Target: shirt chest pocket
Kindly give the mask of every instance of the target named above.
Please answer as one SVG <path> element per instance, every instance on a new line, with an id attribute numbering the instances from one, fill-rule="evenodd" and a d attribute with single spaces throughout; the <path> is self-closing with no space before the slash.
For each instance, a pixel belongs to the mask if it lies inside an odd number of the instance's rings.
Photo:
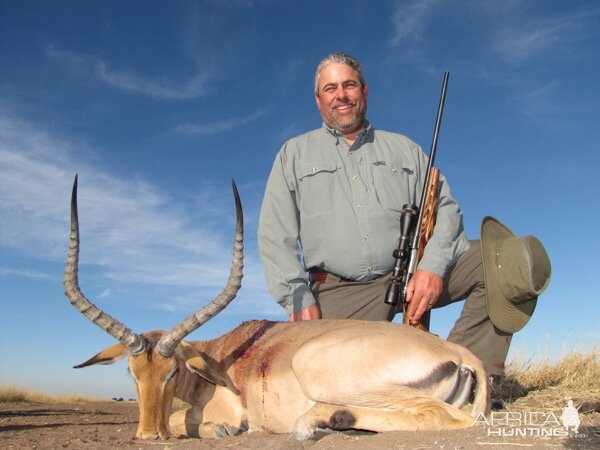
<path id="1" fill-rule="evenodd" d="M 337 211 L 338 202 L 337 193 L 337 181 L 339 165 L 330 163 L 317 163 L 313 164 L 306 164 L 301 167 L 298 173 L 298 202 L 300 210 L 303 214 L 310 215 L 318 215 L 331 213 Z"/>
<path id="2" fill-rule="evenodd" d="M 408 164 L 393 160 L 389 162 L 385 161 L 378 161 L 374 162 L 372 167 L 373 175 L 373 181 L 375 193 L 378 203 L 385 209 L 391 212 L 395 215 L 401 211 L 404 204 L 415 204 L 417 200 L 415 197 L 415 185 L 417 181 L 416 168 Z"/>

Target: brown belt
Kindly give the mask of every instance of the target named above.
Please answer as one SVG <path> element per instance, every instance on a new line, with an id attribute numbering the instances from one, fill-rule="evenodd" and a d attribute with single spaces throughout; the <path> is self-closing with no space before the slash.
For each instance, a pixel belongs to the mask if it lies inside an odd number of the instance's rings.
<path id="1" fill-rule="evenodd" d="M 310 278 L 313 283 L 315 282 L 319 282 L 321 283 L 325 282 L 330 274 L 327 272 L 318 272 L 312 271 L 314 272 L 310 272 Z"/>
<path id="2" fill-rule="evenodd" d="M 318 282 L 322 283 L 328 280 L 335 282 L 358 282 L 358 281 L 343 277 L 327 272 L 323 271 L 319 271 L 312 269 L 309 270 L 311 282 Z"/>
<path id="3" fill-rule="evenodd" d="M 329 279 L 329 281 L 354 281 L 352 280 L 346 279 L 325 271 L 318 271 L 313 269 L 309 270 L 311 282 L 318 282 L 323 283 Z"/>

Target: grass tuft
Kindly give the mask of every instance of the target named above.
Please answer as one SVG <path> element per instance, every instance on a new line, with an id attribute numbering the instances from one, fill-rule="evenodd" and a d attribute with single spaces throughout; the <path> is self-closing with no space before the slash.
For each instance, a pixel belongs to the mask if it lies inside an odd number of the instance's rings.
<path id="1" fill-rule="evenodd" d="M 588 353 L 580 353 L 578 352 L 567 355 L 553 365 L 547 362 L 519 366 L 516 362 L 512 362 L 506 370 L 506 374 L 507 378 L 511 378 L 518 382 L 528 391 L 545 389 L 558 386 L 569 389 L 578 390 L 594 388 L 600 390 L 600 352 L 597 348 Z"/>
<path id="2" fill-rule="evenodd" d="M 42 392 L 36 390 L 4 385 L 0 387 L 0 404 L 51 404 L 74 403 L 86 403 L 111 401 L 105 398 L 78 395 L 74 394 L 55 395 Z"/>
<path id="3" fill-rule="evenodd" d="M 576 352 L 566 355 L 554 364 L 548 362 L 534 363 L 530 361 L 512 361 L 507 365 L 505 376 L 493 382 L 493 397 L 501 400 L 506 407 L 517 407 L 521 405 L 544 405 L 548 407 L 564 407 L 568 399 L 573 399 L 578 406 L 584 406 L 580 411 L 597 411 L 600 403 L 600 349 L 596 348 L 586 353 Z"/>

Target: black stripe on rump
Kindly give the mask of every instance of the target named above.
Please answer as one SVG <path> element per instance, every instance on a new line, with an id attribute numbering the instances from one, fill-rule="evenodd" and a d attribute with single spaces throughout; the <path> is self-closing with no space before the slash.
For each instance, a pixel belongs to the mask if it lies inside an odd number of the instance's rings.
<path id="1" fill-rule="evenodd" d="M 452 361 L 448 361 L 439 365 L 432 370 L 426 377 L 407 383 L 407 386 L 416 389 L 423 389 L 429 387 L 438 383 L 442 380 L 455 375 L 459 367 Z"/>

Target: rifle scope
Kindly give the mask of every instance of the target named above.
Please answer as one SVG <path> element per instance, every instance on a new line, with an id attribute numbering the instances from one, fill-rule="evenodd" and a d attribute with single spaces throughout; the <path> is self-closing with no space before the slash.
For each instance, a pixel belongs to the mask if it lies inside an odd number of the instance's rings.
<path id="1" fill-rule="evenodd" d="M 415 223 L 417 217 L 418 209 L 415 205 L 404 205 L 400 219 L 400 238 L 398 248 L 394 250 L 393 256 L 396 260 L 384 301 L 385 303 L 394 306 L 398 305 L 398 300 L 404 295 L 401 291 L 407 281 L 402 279 L 407 274 L 406 267 L 410 253 L 410 244 L 413 234 Z"/>

